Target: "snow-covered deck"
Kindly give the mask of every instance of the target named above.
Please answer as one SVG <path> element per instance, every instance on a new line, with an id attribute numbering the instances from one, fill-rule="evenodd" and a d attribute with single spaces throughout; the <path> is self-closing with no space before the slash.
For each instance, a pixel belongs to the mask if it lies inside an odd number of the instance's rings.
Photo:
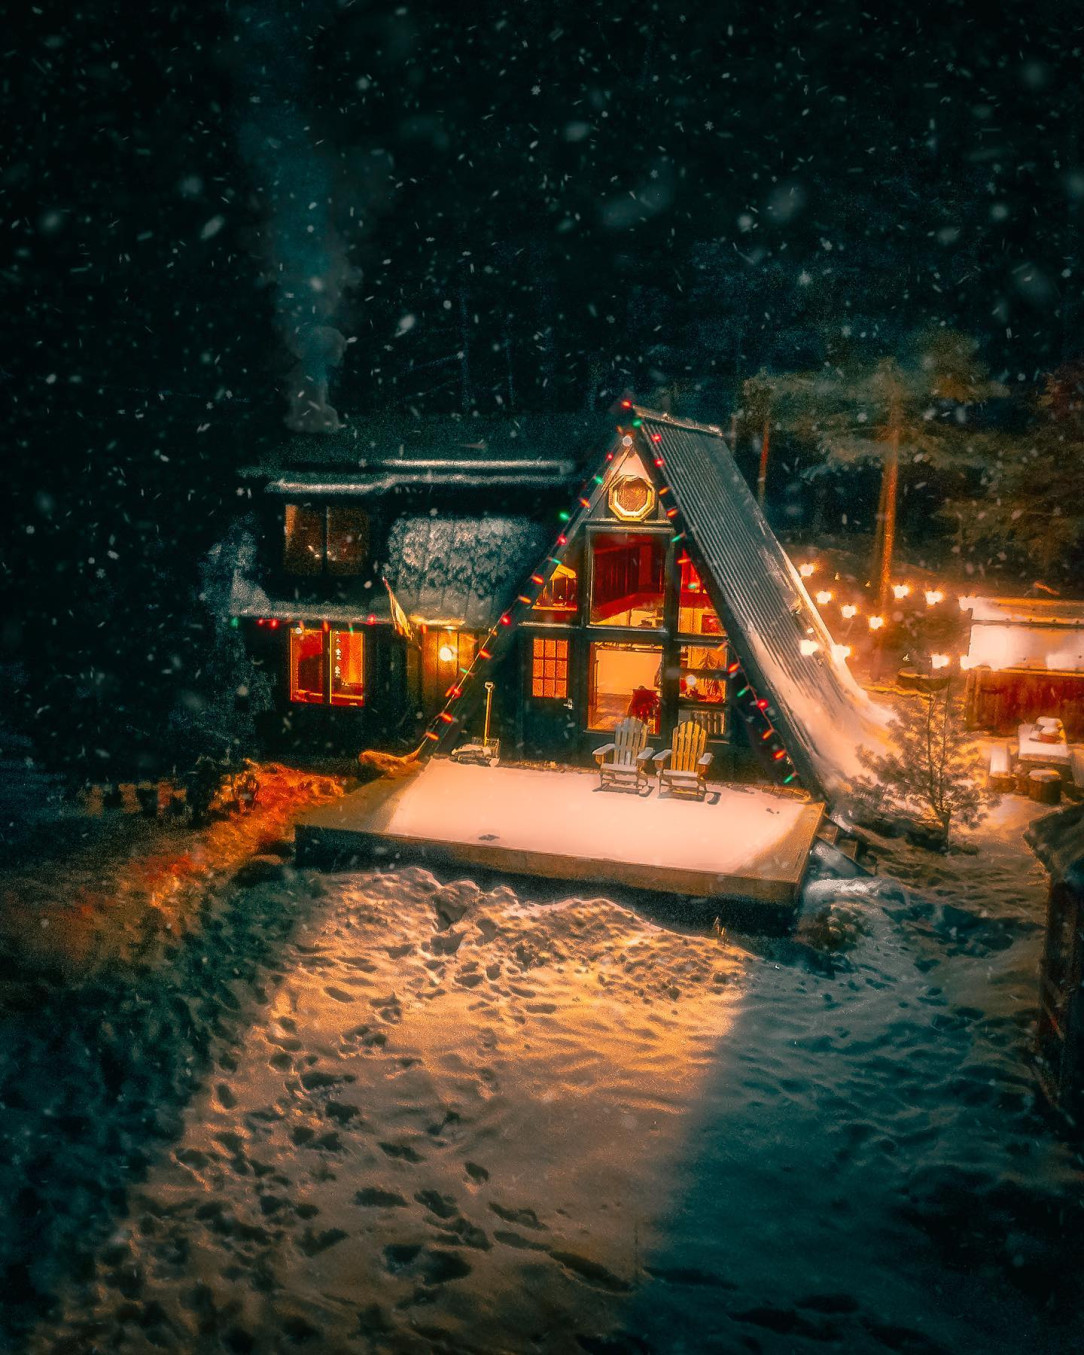
<path id="1" fill-rule="evenodd" d="M 648 795 L 599 788 L 597 774 L 582 771 L 470 766 L 436 758 L 418 775 L 405 779 L 382 779 L 300 818 L 297 827 L 298 860 L 312 864 L 391 860 L 406 855 L 523 875 L 614 884 L 666 893 L 749 900 L 787 906 L 795 901 L 824 806 L 754 787 L 712 786 L 705 802 L 661 796 L 654 786 Z"/>

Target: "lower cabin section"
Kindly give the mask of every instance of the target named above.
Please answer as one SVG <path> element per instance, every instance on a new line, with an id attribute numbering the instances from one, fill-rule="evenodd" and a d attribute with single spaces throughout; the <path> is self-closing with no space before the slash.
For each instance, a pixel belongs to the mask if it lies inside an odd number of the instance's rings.
<path id="1" fill-rule="evenodd" d="M 741 722 L 731 711 L 725 638 L 718 635 L 670 638 L 638 632 L 526 625 L 520 629 L 508 654 L 494 667 L 493 736 L 500 739 L 505 758 L 589 765 L 592 753 L 626 715 L 636 715 L 649 725 L 649 741 L 658 750 L 669 746 L 675 724 L 690 720 L 705 728 L 715 777 L 740 781 L 755 776 L 756 764 Z M 269 751 L 353 756 L 367 745 L 399 751 L 413 746 L 473 658 L 483 637 L 464 629 L 421 627 L 410 641 L 386 623 L 333 623 L 316 618 L 308 621 L 241 620 L 251 654 L 272 685 L 273 710 L 261 718 L 261 733 Z M 481 735 L 484 716 L 480 710 L 468 726 L 470 736 Z"/>

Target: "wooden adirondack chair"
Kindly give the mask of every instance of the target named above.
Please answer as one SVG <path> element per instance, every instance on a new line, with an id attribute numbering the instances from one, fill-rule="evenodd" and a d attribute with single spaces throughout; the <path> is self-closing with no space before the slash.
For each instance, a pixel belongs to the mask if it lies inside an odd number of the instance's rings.
<path id="1" fill-rule="evenodd" d="M 714 755 L 704 750 L 707 737 L 706 728 L 693 721 L 685 721 L 677 725 L 673 732 L 671 749 L 662 751 L 653 758 L 654 765 L 659 777 L 660 793 L 665 785 L 673 793 L 692 793 L 702 800 L 707 792 L 706 776 Z"/>
<path id="2" fill-rule="evenodd" d="M 631 788 L 638 792 L 643 787 L 651 788 L 648 767 L 654 751 L 646 746 L 647 726 L 642 720 L 630 716 L 625 718 L 614 728 L 614 741 L 594 750 L 593 754 L 599 769 L 601 786 L 618 785 Z"/>

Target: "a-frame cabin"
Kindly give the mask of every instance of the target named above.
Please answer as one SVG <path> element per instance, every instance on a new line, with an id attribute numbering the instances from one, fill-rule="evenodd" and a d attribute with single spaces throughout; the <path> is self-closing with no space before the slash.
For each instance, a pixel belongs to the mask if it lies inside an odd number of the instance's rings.
<path id="1" fill-rule="evenodd" d="M 831 800 L 858 769 L 856 749 L 880 736 L 875 710 L 851 677 L 800 578 L 759 510 L 718 429 L 624 403 L 615 419 L 530 417 L 359 424 L 333 436 L 294 439 L 245 475 L 244 501 L 252 508 L 220 549 L 229 613 L 274 695 L 266 724 L 268 749 L 309 756 L 373 748 L 448 753 L 479 734 L 487 681 L 494 684 L 494 720 L 504 759 L 590 765 L 592 752 L 628 713 L 646 719 L 654 747 L 667 746 L 676 723 L 689 720 L 704 726 L 716 781 L 766 780 Z"/>
<path id="2" fill-rule="evenodd" d="M 552 545 L 476 649 L 427 732 L 428 751 L 452 751 L 476 725 L 484 680 L 491 677 L 505 697 L 500 704 L 503 738 L 529 759 L 580 761 L 629 713 L 647 720 L 654 742 L 666 746 L 676 723 L 689 720 L 703 725 L 720 779 L 745 778 L 755 769 L 767 781 L 801 788 L 830 800 L 858 769 L 857 748 L 879 739 L 877 713 L 852 677 L 796 571 L 759 509 L 718 430 L 625 403 L 614 438 L 556 524 Z"/>

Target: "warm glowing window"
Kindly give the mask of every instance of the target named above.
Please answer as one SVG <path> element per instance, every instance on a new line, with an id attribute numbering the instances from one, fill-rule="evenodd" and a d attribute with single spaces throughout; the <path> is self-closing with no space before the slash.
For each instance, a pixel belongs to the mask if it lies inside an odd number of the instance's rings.
<path id="1" fill-rule="evenodd" d="M 591 625 L 612 625 L 645 628 L 661 627 L 663 618 L 664 573 L 667 541 L 660 534 L 613 532 L 602 532 L 592 535 L 592 589 L 590 619 Z"/>
<path id="2" fill-rule="evenodd" d="M 362 571 L 368 556 L 368 518 L 366 512 L 351 506 L 319 506 L 287 504 L 285 510 L 284 568 L 292 574 L 313 575 L 327 573 L 339 575 L 356 575 Z"/>
<path id="3" fill-rule="evenodd" d="M 364 637 L 362 633 L 336 629 L 332 629 L 329 640 L 331 663 L 330 704 L 335 705 L 362 706 L 365 700 L 364 667 Z"/>
<path id="4" fill-rule="evenodd" d="M 678 624 L 679 633 L 693 635 L 722 635 L 723 631 L 718 615 L 712 606 L 700 577 L 688 556 L 684 554 L 679 557 L 680 575 L 680 590 Z"/>
<path id="5" fill-rule="evenodd" d="M 569 564 L 561 563 L 556 568 L 534 603 L 533 611 L 541 614 L 535 619 L 555 622 L 570 622 L 575 619 L 578 602 L 578 582 L 577 571 Z"/>
<path id="6" fill-rule="evenodd" d="M 366 561 L 368 553 L 368 515 L 355 507 L 329 506 L 327 510 L 327 567 L 329 574 L 352 575 L 360 573 Z"/>
<path id="7" fill-rule="evenodd" d="M 531 693 L 532 697 L 566 699 L 568 695 L 568 671 L 569 641 L 562 639 L 537 638 L 533 640 L 532 657 L 532 678 Z"/>
<path id="8" fill-rule="evenodd" d="M 607 641 L 591 643 L 590 650 L 588 726 L 593 730 L 613 730 L 624 717 L 631 715 L 646 721 L 654 734 L 659 728 L 659 695 L 663 651 L 657 646 L 635 645 Z"/>
<path id="9" fill-rule="evenodd" d="M 324 509 L 305 505 L 287 504 L 285 510 L 284 566 L 290 572 L 296 574 L 320 574 L 323 570 L 324 536 Z"/>
<path id="10" fill-rule="evenodd" d="M 292 628 L 290 632 L 290 698 L 292 702 L 311 703 L 323 703 L 326 699 L 325 635 L 322 630 L 311 630 Z"/>
<path id="11" fill-rule="evenodd" d="M 680 683 L 679 694 L 682 701 L 693 703 L 719 704 L 726 701 L 726 668 L 728 660 L 726 644 L 708 648 L 694 645 L 682 645 L 680 651 Z"/>

